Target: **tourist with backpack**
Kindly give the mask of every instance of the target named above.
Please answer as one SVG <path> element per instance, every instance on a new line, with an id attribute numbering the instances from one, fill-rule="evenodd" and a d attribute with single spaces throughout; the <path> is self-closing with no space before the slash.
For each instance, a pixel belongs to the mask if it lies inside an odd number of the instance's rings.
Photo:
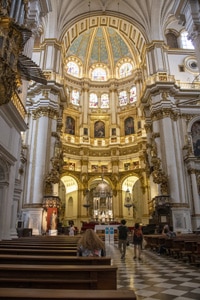
<path id="1" fill-rule="evenodd" d="M 140 227 L 139 223 L 135 223 L 135 226 L 133 232 L 133 237 L 134 253 L 134 257 L 132 258 L 136 259 L 137 257 L 137 251 L 138 253 L 138 259 L 141 260 L 141 254 L 143 238 L 143 235 L 141 225 Z"/>
<path id="2" fill-rule="evenodd" d="M 128 235 L 128 227 L 126 225 L 126 220 L 122 219 L 124 220 L 121 220 L 121 224 L 118 227 L 118 247 L 120 251 L 121 255 L 121 259 L 125 258 L 126 252 L 127 241 Z"/>

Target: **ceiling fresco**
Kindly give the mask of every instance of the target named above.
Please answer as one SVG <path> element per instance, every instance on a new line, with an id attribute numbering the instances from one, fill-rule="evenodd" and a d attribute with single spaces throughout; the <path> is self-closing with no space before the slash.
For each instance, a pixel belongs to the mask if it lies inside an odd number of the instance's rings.
<path id="1" fill-rule="evenodd" d="M 110 66 L 114 65 L 114 67 L 121 57 L 125 57 L 132 58 L 131 52 L 128 46 L 125 41 L 115 29 L 106 26 L 104 27 L 98 27 L 90 29 L 86 31 L 76 38 L 69 48 L 66 57 L 73 56 L 77 56 L 83 63 L 87 61 L 90 66 L 96 63 L 102 63 Z"/>

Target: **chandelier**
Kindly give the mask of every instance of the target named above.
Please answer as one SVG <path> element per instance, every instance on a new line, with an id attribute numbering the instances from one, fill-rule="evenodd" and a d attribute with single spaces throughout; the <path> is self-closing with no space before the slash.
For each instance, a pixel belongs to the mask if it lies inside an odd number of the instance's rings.
<path id="1" fill-rule="evenodd" d="M 128 187 L 128 183 L 127 185 L 127 189 L 125 195 L 124 206 L 129 209 L 128 210 L 129 216 L 130 214 L 130 208 L 133 207 L 132 196 L 132 195 Z"/>

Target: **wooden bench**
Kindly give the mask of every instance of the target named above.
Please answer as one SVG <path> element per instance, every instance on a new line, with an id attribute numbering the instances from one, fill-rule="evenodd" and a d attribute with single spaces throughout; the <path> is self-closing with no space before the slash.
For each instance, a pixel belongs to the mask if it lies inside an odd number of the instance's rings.
<path id="1" fill-rule="evenodd" d="M 0 288 L 0 299 L 9 300 L 15 300 L 19 299 L 30 300 L 42 299 L 53 300 L 61 299 L 66 300 L 80 300 L 84 299 L 97 300 L 103 299 L 114 300 L 120 299 L 132 300 L 136 300 L 136 296 L 133 290 L 98 290 L 98 292 L 95 290 L 64 290 L 56 289 L 58 290 L 46 289 L 26 289 L 16 288 L 18 289 L 12 288 Z"/>
<path id="2" fill-rule="evenodd" d="M 13 248 L 7 247 L 9 248 L 0 248 L 0 254 L 6 254 L 25 255 L 44 255 L 49 256 L 54 255 L 59 256 L 76 256 L 77 254 L 77 250 L 75 249 L 64 250 L 52 249 L 34 249 L 34 247 L 29 248 L 31 249 L 26 249 L 15 247 L 17 248 Z"/>
<path id="3" fill-rule="evenodd" d="M 7 243 L 3 244 L 0 244 L 0 249 L 6 248 L 15 249 L 15 248 L 20 249 L 39 249 L 58 250 L 71 250 L 71 249 L 75 250 L 77 249 L 77 245 L 62 245 L 42 244 L 36 244 L 32 245 L 24 244 L 12 244 Z"/>
<path id="4" fill-rule="evenodd" d="M 111 257 L 89 257 L 69 256 L 57 256 L 35 255 L 26 255 L 4 254 L 0 254 L 0 264 L 29 264 L 50 265 L 111 265 Z"/>
<path id="5" fill-rule="evenodd" d="M 39 288 L 50 289 L 48 288 L 57 289 L 77 289 L 116 290 L 117 288 L 117 267 L 113 266 L 103 265 L 98 265 L 96 266 L 92 265 L 88 266 L 84 265 L 67 265 L 63 266 L 59 265 L 33 265 L 11 264 L 0 264 L 0 287 L 20 288 Z"/>

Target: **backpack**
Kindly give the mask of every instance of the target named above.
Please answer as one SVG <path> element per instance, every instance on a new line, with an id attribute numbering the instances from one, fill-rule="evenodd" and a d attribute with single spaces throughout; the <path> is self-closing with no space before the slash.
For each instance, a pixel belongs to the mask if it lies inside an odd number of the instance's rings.
<path id="1" fill-rule="evenodd" d="M 143 237 L 142 230 L 140 229 L 135 229 L 134 232 L 134 238 L 133 236 L 134 241 L 138 242 L 142 241 Z"/>
<path id="2" fill-rule="evenodd" d="M 120 225 L 118 228 L 119 232 L 119 239 L 124 240 L 126 240 L 128 235 L 128 228 L 125 226 Z"/>

